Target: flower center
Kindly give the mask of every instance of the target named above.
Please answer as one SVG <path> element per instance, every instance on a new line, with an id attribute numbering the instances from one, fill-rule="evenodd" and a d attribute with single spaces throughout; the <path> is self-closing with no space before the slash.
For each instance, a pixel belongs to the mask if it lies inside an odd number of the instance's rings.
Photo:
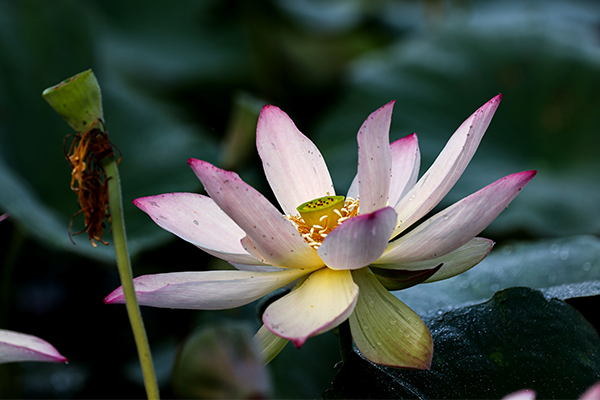
<path id="1" fill-rule="evenodd" d="M 285 215 L 295 226 L 304 239 L 316 250 L 321 244 L 326 236 L 344 221 L 357 215 L 359 210 L 359 200 L 351 198 L 344 199 L 344 196 L 325 196 L 304 203 L 297 207 L 300 217 L 293 215 Z"/>

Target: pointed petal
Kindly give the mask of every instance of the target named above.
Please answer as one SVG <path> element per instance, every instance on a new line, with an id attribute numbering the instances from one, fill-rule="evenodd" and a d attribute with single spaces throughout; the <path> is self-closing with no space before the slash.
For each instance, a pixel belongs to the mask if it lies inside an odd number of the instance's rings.
<path id="1" fill-rule="evenodd" d="M 323 157 L 314 143 L 299 131 L 289 116 L 277 107 L 268 105 L 262 109 L 258 122 L 257 131 L 257 149 L 262 160 L 265 173 L 268 181 L 284 213 L 292 215 L 298 215 L 296 208 L 303 203 L 317 198 L 329 195 L 335 195 L 332 181 Z"/>
<path id="2" fill-rule="evenodd" d="M 268 329 L 263 324 L 259 330 L 255 335 L 253 339 L 256 344 L 263 359 L 264 365 L 268 364 L 273 359 L 280 353 L 289 341 L 274 334 Z"/>
<path id="3" fill-rule="evenodd" d="M 358 294 L 358 287 L 353 281 L 350 271 L 335 271 L 328 268 L 323 268 L 308 276 L 301 285 L 285 296 L 271 304 L 265 311 L 263 315 L 263 322 L 267 328 L 280 337 L 291 340 L 299 348 L 310 337 L 327 331 L 335 327 L 348 318 L 354 308 Z"/>
<path id="4" fill-rule="evenodd" d="M 160 195 L 138 198 L 133 201 L 135 205 L 145 212 L 162 228 L 191 243 L 214 256 L 230 262 L 250 264 L 261 264 L 261 262 L 246 251 L 239 242 L 245 235 L 244 231 L 220 209 L 214 201 L 208 197 L 191 193 L 169 193 Z"/>
<path id="5" fill-rule="evenodd" d="M 392 164 L 392 172 L 389 197 L 389 204 L 393 206 L 412 188 L 417 181 L 420 163 L 420 151 L 419 149 L 417 135 L 414 133 L 403 138 L 396 140 L 391 144 Z"/>
<path id="6" fill-rule="evenodd" d="M 450 252 L 465 244 L 489 225 L 508 205 L 518 194 L 523 187 L 535 176 L 536 171 L 526 171 L 504 177 L 456 203 L 430 218 L 402 237 L 390 243 L 383 255 L 376 263 L 381 264 L 401 264 L 410 262 L 434 259 Z"/>
<path id="7" fill-rule="evenodd" d="M 362 125 L 357 135 L 358 145 L 358 179 L 361 213 L 367 214 L 387 206 L 390 188 L 390 183 L 392 167 L 392 158 L 389 140 L 389 132 L 394 101 L 392 101 L 371 114 Z"/>
<path id="8" fill-rule="evenodd" d="M 349 319 L 353 339 L 357 348 L 366 358 L 375 363 L 393 367 L 423 369 L 428 370 L 430 366 L 433 352 L 433 344 L 430 332 L 419 316 L 382 286 L 368 267 L 352 271 L 352 276 L 360 289 L 359 298 L 353 313 Z"/>
<path id="9" fill-rule="evenodd" d="M 328 267 L 337 270 L 350 270 L 364 267 L 376 260 L 383 254 L 396 221 L 396 213 L 392 207 L 386 207 L 369 214 L 362 214 L 345 221 L 328 235 L 318 249 L 318 254 Z"/>
<path id="10" fill-rule="evenodd" d="M 49 343 L 44 340 L 32 335 L 6 330 L 0 330 L 0 363 L 29 361 L 48 362 L 67 362 L 68 360 L 63 356 Z"/>
<path id="11" fill-rule="evenodd" d="M 435 207 L 450 190 L 464 171 L 474 154 L 501 100 L 501 94 L 492 99 L 473 114 L 457 129 L 433 164 L 410 191 L 396 204 L 395 208 L 398 213 L 398 224 L 393 234 L 393 238 L 424 216 Z"/>
<path id="12" fill-rule="evenodd" d="M 134 279 L 136 293 L 140 305 L 168 308 L 214 310 L 235 308 L 249 303 L 309 273 L 311 270 L 294 269 L 278 272 L 221 271 L 184 272 L 149 275 L 140 276 Z M 124 304 L 125 300 L 122 287 L 119 287 L 103 300 L 108 304 Z"/>
<path id="13" fill-rule="evenodd" d="M 194 159 L 190 159 L 189 163 L 211 197 L 215 202 L 247 235 L 268 264 L 281 267 L 294 268 L 310 268 L 324 265 L 316 253 L 301 236 L 294 226 L 261 194 L 253 188 L 241 180 L 237 174 L 220 169 L 204 161 Z"/>

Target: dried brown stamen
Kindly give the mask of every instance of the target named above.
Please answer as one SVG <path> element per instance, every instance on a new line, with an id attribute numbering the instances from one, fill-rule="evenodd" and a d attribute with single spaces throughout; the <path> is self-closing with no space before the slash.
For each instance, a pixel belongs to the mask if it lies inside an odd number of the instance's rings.
<path id="1" fill-rule="evenodd" d="M 72 235 L 77 235 L 87 231 L 92 246 L 96 247 L 96 241 L 106 245 L 109 244 L 103 240 L 104 221 L 106 217 L 110 223 L 110 214 L 108 204 L 108 181 L 101 162 L 105 158 L 114 155 L 113 144 L 109 139 L 102 120 L 96 120 L 88 131 L 65 137 L 63 144 L 63 150 L 72 170 L 71 188 L 78 196 L 79 211 L 72 216 L 69 226 L 69 236 L 71 237 L 73 218 L 82 213 L 84 214 L 85 228 Z M 67 141 L 70 137 L 74 138 L 67 151 Z"/>

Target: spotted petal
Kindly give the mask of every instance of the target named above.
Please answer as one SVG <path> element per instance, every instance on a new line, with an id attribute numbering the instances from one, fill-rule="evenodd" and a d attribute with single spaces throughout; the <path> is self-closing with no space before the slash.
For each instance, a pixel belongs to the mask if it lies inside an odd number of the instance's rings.
<path id="1" fill-rule="evenodd" d="M 258 252 L 268 264 L 280 267 L 295 268 L 310 268 L 324 265 L 317 254 L 302 237 L 296 229 L 263 195 L 241 180 L 236 173 L 220 169 L 204 161 L 194 159 L 190 159 L 189 163 L 211 197 L 215 202 L 248 236 Z"/>
<path id="2" fill-rule="evenodd" d="M 160 195 L 140 198 L 134 200 L 134 204 L 147 214 L 162 228 L 193 244 L 212 255 L 230 262 L 259 265 L 263 263 L 246 251 L 240 241 L 246 234 L 236 223 L 223 212 L 213 200 L 208 197 L 191 193 L 169 193 Z"/>
<path id="3" fill-rule="evenodd" d="M 335 194 L 331 178 L 324 160 L 320 152 L 313 142 L 300 132 L 288 115 L 277 107 L 268 105 L 263 108 L 259 117 L 257 128 L 257 149 L 262 160 L 265 173 L 268 181 L 284 213 L 292 215 L 298 215 L 296 208 L 303 203 L 317 198 Z"/>
<path id="4" fill-rule="evenodd" d="M 466 243 L 490 224 L 508 205 L 518 194 L 523 187 L 535 176 L 536 171 L 526 171 L 504 177 L 456 203 L 430 218 L 402 237 L 390 243 L 383 255 L 376 263 L 383 264 L 396 264 L 433 259 L 449 253 Z"/>
<path id="5" fill-rule="evenodd" d="M 417 136 L 414 133 L 403 138 L 397 140 L 391 143 L 392 165 L 392 172 L 389 197 L 389 204 L 393 206 L 412 188 L 417 181 L 420 163 L 420 153 Z"/>
<path id="6" fill-rule="evenodd" d="M 394 100 L 371 114 L 362 125 L 357 135 L 358 147 L 358 181 L 360 197 L 360 207 L 361 213 L 367 214 L 387 206 L 390 188 L 390 181 L 392 172 L 392 158 L 389 140 L 389 132 Z"/>
<path id="7" fill-rule="evenodd" d="M 419 171 L 420 159 L 420 153 L 416 134 L 412 134 L 395 141 L 390 144 L 392 160 L 392 169 L 389 193 L 389 205 L 393 206 L 413 187 L 417 180 Z M 359 195 L 359 183 L 358 174 L 356 174 L 347 193 L 347 197 L 357 199 Z"/>
<path id="8" fill-rule="evenodd" d="M 153 307 L 210 310 L 235 308 L 249 303 L 297 279 L 310 272 L 311 270 L 291 269 L 278 272 L 220 271 L 210 271 L 171 273 L 140 276 L 134 279 L 135 288 L 139 304 Z M 106 304 L 124 304 L 125 300 L 121 286 L 104 299 Z"/>
<path id="9" fill-rule="evenodd" d="M 268 329 L 280 337 L 291 340 L 299 348 L 310 337 L 327 331 L 335 327 L 345 320 L 353 311 L 358 295 L 358 287 L 353 281 L 350 271 L 335 271 L 328 268 L 323 268 L 308 276 L 306 280 L 298 287 L 288 294 L 267 307 L 263 315 L 263 322 Z"/>
<path id="10" fill-rule="evenodd" d="M 393 208 L 386 207 L 369 214 L 362 214 L 345 221 L 329 234 L 318 249 L 318 254 L 328 267 L 337 270 L 350 270 L 364 267 L 376 260 L 383 254 L 396 221 L 396 214 Z"/>
<path id="11" fill-rule="evenodd" d="M 375 363 L 394 367 L 423 369 L 428 370 L 430 366 L 433 352 L 433 344 L 430 332 L 419 316 L 382 286 L 368 267 L 352 271 L 352 276 L 360 289 L 359 297 L 354 312 L 349 319 L 353 339 L 357 348 L 366 358 Z"/>
<path id="12" fill-rule="evenodd" d="M 48 342 L 35 336 L 17 332 L 5 330 L 0 330 L 0 363 L 31 361 L 46 362 L 65 362 L 68 360 L 63 356 Z"/>
<path id="13" fill-rule="evenodd" d="M 395 206 L 398 216 L 398 224 L 391 237 L 395 237 L 400 233 L 424 216 L 436 206 L 454 185 L 462 174 L 472 158 L 501 100 L 501 94 L 492 99 L 473 114 L 457 129 L 435 161 L 432 165 L 416 184 Z"/>

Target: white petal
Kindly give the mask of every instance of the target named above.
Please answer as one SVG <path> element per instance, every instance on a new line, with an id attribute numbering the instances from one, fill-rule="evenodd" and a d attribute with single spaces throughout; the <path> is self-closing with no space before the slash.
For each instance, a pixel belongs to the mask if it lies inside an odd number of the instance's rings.
<path id="1" fill-rule="evenodd" d="M 215 203 L 244 231 L 267 263 L 274 266 L 292 268 L 310 268 L 324 265 L 315 250 L 305 241 L 294 226 L 260 193 L 240 179 L 238 175 L 233 172 L 222 170 L 204 161 L 193 159 L 189 159 L 190 165 Z"/>
<path id="2" fill-rule="evenodd" d="M 347 270 L 361 268 L 368 265 L 379 258 L 383 254 L 396 221 L 396 214 L 393 208 L 386 207 L 372 213 L 362 214 L 345 221 L 328 235 L 318 249 L 318 254 L 328 267 L 337 270 Z"/>
<path id="3" fill-rule="evenodd" d="M 257 148 L 262 161 L 267 179 L 284 213 L 292 215 L 298 215 L 296 208 L 303 203 L 317 198 L 335 194 L 332 181 L 324 159 L 315 144 L 299 131 L 289 116 L 277 107 L 273 106 L 265 106 L 262 110 L 258 121 L 257 132 Z"/>
<path id="4" fill-rule="evenodd" d="M 279 272 L 219 271 L 183 272 L 140 276 L 134 279 L 135 288 L 139 304 L 149 306 L 167 308 L 192 309 L 210 310 L 235 308 L 249 303 L 311 272 L 311 270 L 292 269 Z M 125 300 L 121 286 L 104 299 L 106 304 L 124 304 Z"/>
<path id="5" fill-rule="evenodd" d="M 401 264 L 415 261 L 430 260 L 446 254 L 465 244 L 489 225 L 508 205 L 518 194 L 523 187 L 534 177 L 537 171 L 527 171 L 506 176 L 456 203 L 430 218 L 402 237 L 390 243 L 383 255 L 376 263 L 381 264 Z"/>
<path id="6" fill-rule="evenodd" d="M 396 204 L 395 208 L 398 213 L 398 224 L 392 237 L 396 237 L 400 233 L 424 216 L 435 207 L 450 190 L 462 174 L 473 156 L 501 100 L 501 94 L 492 99 L 473 114 L 457 129 L 435 161 L 429 169 L 409 192 Z"/>
<path id="7" fill-rule="evenodd" d="M 392 207 L 413 187 L 417 180 L 419 171 L 420 161 L 420 151 L 416 134 L 412 134 L 395 141 L 391 144 L 392 163 L 392 174 L 390 186 L 389 203 Z"/>
<path id="8" fill-rule="evenodd" d="M 388 366 L 404 368 L 429 369 L 433 352 L 433 343 L 429 330 L 418 315 L 383 287 L 368 268 L 351 271 L 352 275 L 360 289 L 359 298 L 353 313 L 349 319 L 352 336 L 357 348 L 366 358 L 375 363 Z"/>
<path id="9" fill-rule="evenodd" d="M 198 194 L 188 193 L 169 193 L 160 195 L 140 198 L 134 200 L 134 204 L 147 214 L 162 228 L 193 244 L 212 255 L 230 262 L 250 264 L 261 264 L 261 262 L 245 251 L 239 240 L 245 236 L 244 231 L 220 209 L 212 199 Z"/>
<path id="10" fill-rule="evenodd" d="M 0 330 L 0 363 L 31 361 L 46 362 L 65 362 L 68 360 L 63 356 L 48 342 L 35 336 L 17 332 L 5 330 Z"/>
<path id="11" fill-rule="evenodd" d="M 322 268 L 308 276 L 304 282 L 287 295 L 268 306 L 263 315 L 263 322 L 267 328 L 280 337 L 291 340 L 298 348 L 303 345 L 307 338 L 327 331 L 335 327 L 348 318 L 354 308 L 358 294 L 358 287 L 353 281 L 350 271 L 335 271 L 328 268 Z"/>
<path id="12" fill-rule="evenodd" d="M 360 197 L 360 212 L 365 214 L 370 213 L 387 206 L 390 188 L 390 182 L 392 171 L 392 158 L 389 140 L 389 132 L 394 100 L 371 114 L 362 125 L 357 136 L 358 146 L 358 181 Z"/>

